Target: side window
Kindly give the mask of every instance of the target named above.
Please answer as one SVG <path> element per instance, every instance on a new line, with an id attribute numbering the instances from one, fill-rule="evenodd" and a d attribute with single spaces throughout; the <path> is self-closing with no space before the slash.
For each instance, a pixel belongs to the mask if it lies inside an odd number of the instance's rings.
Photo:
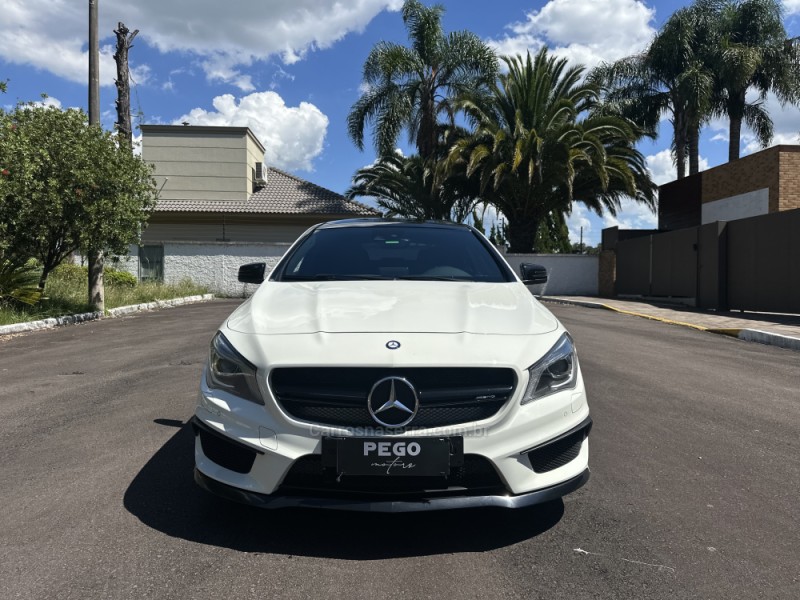
<path id="1" fill-rule="evenodd" d="M 163 281 L 164 273 L 164 249 L 162 245 L 139 246 L 139 272 L 141 281 Z"/>

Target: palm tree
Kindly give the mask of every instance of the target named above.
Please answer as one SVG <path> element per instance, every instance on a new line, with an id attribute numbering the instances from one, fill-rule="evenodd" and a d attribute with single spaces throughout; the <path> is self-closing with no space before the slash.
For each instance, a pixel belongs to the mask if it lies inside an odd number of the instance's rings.
<path id="1" fill-rule="evenodd" d="M 449 164 L 466 163 L 467 175 L 479 178 L 482 198 L 493 204 L 508 220 L 507 232 L 511 252 L 530 252 L 543 222 L 569 211 L 574 199 L 599 213 L 605 210 L 615 213 L 624 195 L 653 205 L 655 187 L 650 180 L 643 156 L 632 146 L 641 136 L 640 131 L 629 121 L 617 115 L 604 113 L 598 102 L 598 87 L 582 81 L 584 68 L 579 66 L 568 68 L 566 60 L 552 57 L 544 47 L 536 56 L 503 58 L 509 71 L 500 76 L 487 102 L 467 98 L 461 104 L 475 128 L 473 135 L 455 142 L 450 154 Z"/>
<path id="2" fill-rule="evenodd" d="M 621 114 L 631 119 L 652 137 L 655 137 L 662 116 L 668 113 L 673 129 L 672 148 L 677 170 L 677 179 L 685 177 L 686 158 L 689 157 L 690 175 L 699 171 L 699 134 L 702 123 L 710 117 L 713 104 L 713 74 L 707 60 L 714 38 L 713 20 L 718 8 L 719 0 L 699 0 L 693 6 L 675 11 L 644 52 L 620 60 L 612 64 L 603 64 L 592 72 L 589 80 L 605 88 L 604 101 Z"/>
<path id="3" fill-rule="evenodd" d="M 376 163 L 358 170 L 353 179 L 353 184 L 344 194 L 349 200 L 358 197 L 372 197 L 388 216 L 396 216 L 424 220 L 449 220 L 462 223 L 470 216 L 478 201 L 466 177 L 458 172 L 448 173 L 444 171 L 442 162 L 435 157 L 425 161 L 418 155 L 405 157 L 398 153 L 381 157 Z"/>
<path id="4" fill-rule="evenodd" d="M 772 122 L 762 103 L 770 91 L 782 102 L 797 102 L 800 97 L 798 64 L 786 43 L 787 37 L 782 18 L 782 6 L 780 0 L 729 0 L 720 11 L 718 23 L 720 40 L 714 58 L 713 68 L 717 89 L 719 110 L 730 119 L 729 144 L 729 160 L 739 159 L 742 123 L 747 125 L 755 134 L 762 146 L 766 147 L 771 142 L 773 131 Z M 745 96 L 751 88 L 758 92 L 759 100 L 749 104 Z"/>
<path id="5" fill-rule="evenodd" d="M 412 46 L 407 47 L 389 42 L 380 42 L 371 51 L 364 65 L 363 82 L 366 91 L 353 106 L 348 116 L 348 133 L 358 148 L 363 150 L 365 125 L 369 124 L 374 127 L 375 146 L 379 156 L 392 155 L 401 130 L 405 128 L 421 159 L 427 160 L 435 153 L 445 126 L 453 122 L 455 114 L 454 100 L 465 93 L 487 89 L 495 77 L 498 67 L 497 57 L 491 49 L 473 33 L 466 31 L 444 34 L 440 20 L 445 9 L 439 5 L 426 7 L 417 0 L 406 0 L 401 12 Z M 443 116 L 446 120 L 444 124 L 439 121 Z"/>

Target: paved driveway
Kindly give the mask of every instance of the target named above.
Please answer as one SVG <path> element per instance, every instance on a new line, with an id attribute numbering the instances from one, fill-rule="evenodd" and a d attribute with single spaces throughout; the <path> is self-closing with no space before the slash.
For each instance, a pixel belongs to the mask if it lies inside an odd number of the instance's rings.
<path id="1" fill-rule="evenodd" d="M 268 512 L 227 504 L 199 491 L 192 482 L 192 435 L 183 424 L 192 413 L 197 380 L 211 334 L 236 302 L 223 301 L 35 333 L 0 343 L 0 542 L 0 598 L 378 598 L 800 598 L 798 491 L 800 487 L 800 400 L 797 353 L 580 307 L 551 307 L 576 336 L 594 418 L 590 484 L 561 502 L 516 512 L 476 511 L 413 515 L 375 515 L 293 511 Z"/>

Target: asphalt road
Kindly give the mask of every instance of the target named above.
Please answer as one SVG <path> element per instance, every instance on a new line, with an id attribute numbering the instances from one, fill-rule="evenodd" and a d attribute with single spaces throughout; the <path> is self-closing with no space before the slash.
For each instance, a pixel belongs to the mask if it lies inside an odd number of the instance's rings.
<path id="1" fill-rule="evenodd" d="M 0 342 L 0 598 L 73 599 L 106 598 L 580 598 L 800 598 L 800 354 L 599 310 L 551 306 L 576 338 L 595 423 L 591 438 L 591 482 L 561 502 L 519 511 L 482 510 L 403 515 L 380 515 L 293 511 L 268 512 L 225 503 L 196 488 L 192 479 L 192 434 L 184 424 L 192 413 L 197 380 L 211 334 L 236 303 L 223 301 L 33 333 Z"/>

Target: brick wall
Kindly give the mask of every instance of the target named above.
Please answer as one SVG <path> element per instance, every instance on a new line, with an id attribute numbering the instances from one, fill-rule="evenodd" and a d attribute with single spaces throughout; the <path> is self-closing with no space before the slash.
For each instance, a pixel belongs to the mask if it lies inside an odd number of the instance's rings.
<path id="1" fill-rule="evenodd" d="M 782 146 L 777 146 L 726 164 L 702 172 L 702 202 L 706 203 L 730 197 L 765 188 L 769 188 L 769 212 L 778 211 L 779 175 L 779 164 Z"/>
<path id="2" fill-rule="evenodd" d="M 783 146 L 780 157 L 780 202 L 778 210 L 783 210 L 800 209 L 800 147 L 796 146 Z"/>

